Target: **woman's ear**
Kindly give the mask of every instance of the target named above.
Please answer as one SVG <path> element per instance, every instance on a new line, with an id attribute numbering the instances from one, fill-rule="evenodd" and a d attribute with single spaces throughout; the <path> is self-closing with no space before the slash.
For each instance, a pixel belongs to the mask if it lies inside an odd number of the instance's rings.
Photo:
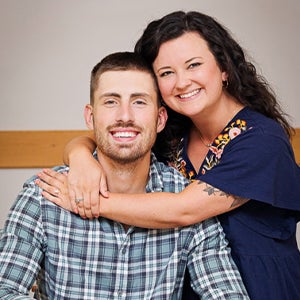
<path id="1" fill-rule="evenodd" d="M 222 80 L 223 82 L 228 80 L 228 76 L 227 72 L 223 71 L 225 72 L 222 72 L 222 76 L 221 74 L 222 77 Z"/>
<path id="2" fill-rule="evenodd" d="M 157 133 L 161 132 L 164 128 L 166 124 L 168 117 L 167 111 L 165 107 L 163 106 L 162 105 L 159 109 L 158 114 L 157 129 Z"/>
<path id="3" fill-rule="evenodd" d="M 87 127 L 91 130 L 95 129 L 94 128 L 93 115 L 93 109 L 92 105 L 88 104 L 85 106 L 84 113 L 85 120 Z"/>

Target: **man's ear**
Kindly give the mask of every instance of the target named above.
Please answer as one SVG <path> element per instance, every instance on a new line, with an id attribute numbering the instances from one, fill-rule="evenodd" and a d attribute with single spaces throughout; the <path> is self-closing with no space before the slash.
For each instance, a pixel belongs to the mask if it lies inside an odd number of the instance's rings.
<path id="1" fill-rule="evenodd" d="M 84 112 L 85 121 L 87 126 L 90 130 L 93 130 L 94 129 L 93 114 L 93 107 L 89 104 L 88 103 L 85 107 Z"/>
<path id="2" fill-rule="evenodd" d="M 163 106 L 162 105 L 159 109 L 158 114 L 157 131 L 157 133 L 161 132 L 164 128 L 166 124 L 168 117 L 167 111 L 165 107 Z"/>

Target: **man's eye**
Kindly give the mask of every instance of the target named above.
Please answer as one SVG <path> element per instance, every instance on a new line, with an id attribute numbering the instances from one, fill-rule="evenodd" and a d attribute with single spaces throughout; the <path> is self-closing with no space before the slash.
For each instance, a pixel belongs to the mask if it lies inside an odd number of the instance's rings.
<path id="1" fill-rule="evenodd" d="M 116 101 L 112 99 L 108 99 L 104 101 L 104 105 L 111 106 L 116 104 Z"/>
<path id="2" fill-rule="evenodd" d="M 146 105 L 146 101 L 142 99 L 138 99 L 134 101 L 134 104 L 137 105 Z"/>

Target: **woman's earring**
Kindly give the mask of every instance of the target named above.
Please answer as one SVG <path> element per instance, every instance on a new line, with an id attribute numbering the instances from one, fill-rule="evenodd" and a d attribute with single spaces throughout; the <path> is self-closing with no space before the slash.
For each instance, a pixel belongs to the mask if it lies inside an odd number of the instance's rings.
<path id="1" fill-rule="evenodd" d="M 225 89 L 228 88 L 229 83 L 227 78 L 226 80 L 222 81 L 222 84 Z"/>

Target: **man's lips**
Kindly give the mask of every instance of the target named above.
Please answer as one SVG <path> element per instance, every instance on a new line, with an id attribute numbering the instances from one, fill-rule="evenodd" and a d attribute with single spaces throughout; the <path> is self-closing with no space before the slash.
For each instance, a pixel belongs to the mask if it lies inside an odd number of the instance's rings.
<path id="1" fill-rule="evenodd" d="M 114 139 L 120 141 L 131 141 L 135 139 L 139 133 L 139 131 L 134 129 L 130 129 L 126 128 L 127 129 L 123 128 L 125 129 L 115 129 L 110 131 Z"/>
<path id="2" fill-rule="evenodd" d="M 135 131 L 113 131 L 111 132 L 114 137 L 119 138 L 129 138 L 134 137 L 139 133 Z"/>

